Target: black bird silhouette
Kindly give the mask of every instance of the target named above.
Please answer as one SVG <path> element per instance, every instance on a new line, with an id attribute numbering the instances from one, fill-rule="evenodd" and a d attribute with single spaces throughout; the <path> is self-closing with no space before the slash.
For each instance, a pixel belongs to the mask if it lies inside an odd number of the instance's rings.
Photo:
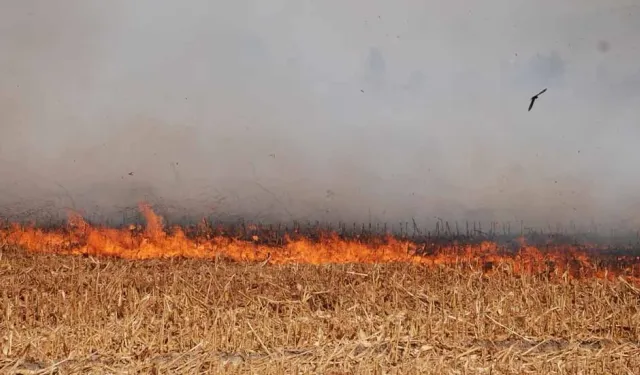
<path id="1" fill-rule="evenodd" d="M 540 95 L 547 91 L 547 88 L 546 88 L 539 93 L 532 97 L 531 100 L 528 110 L 529 111 L 531 110 L 533 106 L 535 101 L 537 100 Z"/>
<path id="2" fill-rule="evenodd" d="M 133 176 L 134 173 L 132 172 L 127 173 L 131 176 Z"/>

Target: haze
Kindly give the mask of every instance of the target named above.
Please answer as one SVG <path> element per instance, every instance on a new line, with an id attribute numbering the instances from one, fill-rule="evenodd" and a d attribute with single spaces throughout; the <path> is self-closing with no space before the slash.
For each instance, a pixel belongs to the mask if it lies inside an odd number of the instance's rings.
<path id="1" fill-rule="evenodd" d="M 552 0 L 424 1 L 272 1 L 66 0 L 62 1 L 4 0 L 0 6 L 0 204 L 12 215 L 41 207 L 112 213 L 143 200 L 164 204 L 168 213 L 235 215 L 259 220 L 384 221 L 415 220 L 428 223 L 438 217 L 450 220 L 524 220 L 533 225 L 597 222 L 618 227 L 640 228 L 640 123 L 640 9 L 636 1 Z M 548 88 L 528 113 L 529 98 L 544 88 Z"/>

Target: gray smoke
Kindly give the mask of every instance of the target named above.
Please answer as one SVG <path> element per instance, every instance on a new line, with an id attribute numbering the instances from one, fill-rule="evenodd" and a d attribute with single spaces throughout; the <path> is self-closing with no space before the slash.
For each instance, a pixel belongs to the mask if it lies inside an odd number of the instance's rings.
<path id="1" fill-rule="evenodd" d="M 640 108 L 640 9 L 634 0 L 604 2 L 593 0 L 550 1 L 503 0 L 450 2 L 398 1 L 193 1 L 4 0 L 0 7 L 0 204 L 14 212 L 40 207 L 66 207 L 107 215 L 146 199 L 195 216 L 213 213 L 268 220 L 313 219 L 399 222 L 414 217 L 419 222 L 433 222 L 435 217 L 457 220 L 527 221 L 531 226 L 571 222 L 587 225 L 594 221 L 616 227 L 640 228 L 640 152 L 638 148 Z M 548 90 L 528 113 L 529 98 L 547 86 Z"/>

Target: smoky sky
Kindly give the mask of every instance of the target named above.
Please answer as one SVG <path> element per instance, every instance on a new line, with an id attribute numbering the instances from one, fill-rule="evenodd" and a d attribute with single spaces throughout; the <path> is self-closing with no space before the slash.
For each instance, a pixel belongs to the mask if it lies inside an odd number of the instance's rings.
<path id="1" fill-rule="evenodd" d="M 143 201 L 162 202 L 195 215 L 214 213 L 268 220 L 310 219 L 315 220 L 433 221 L 437 217 L 453 220 L 524 220 L 535 225 L 599 222 L 617 226 L 640 227 L 640 65 L 640 9 L 634 0 L 506 1 L 297 1 L 275 0 L 246 1 L 92 0 L 5 0 L 0 6 L 0 203 L 6 207 L 70 207 L 81 210 L 116 210 Z M 529 98 L 544 88 L 548 88 L 528 113 Z"/>

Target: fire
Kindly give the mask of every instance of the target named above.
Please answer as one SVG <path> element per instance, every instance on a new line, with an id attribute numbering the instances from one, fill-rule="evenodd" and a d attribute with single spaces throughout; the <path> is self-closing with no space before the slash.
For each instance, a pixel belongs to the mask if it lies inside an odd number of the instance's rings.
<path id="1" fill-rule="evenodd" d="M 389 236 L 370 239 L 344 239 L 334 232 L 321 232 L 319 238 L 287 237 L 279 244 L 262 243 L 260 234 L 252 234 L 248 240 L 234 238 L 227 234 L 213 234 L 203 225 L 198 236 L 187 235 L 184 228 L 176 226 L 165 232 L 163 218 L 154 213 L 149 205 L 142 203 L 138 206 L 146 221 L 146 226 L 133 225 L 119 229 L 89 225 L 78 213 L 70 213 L 67 227 L 54 230 L 49 230 L 12 223 L 7 229 L 0 229 L 0 236 L 6 244 L 17 246 L 33 252 L 79 255 L 112 256 L 132 260 L 169 257 L 183 257 L 212 259 L 220 257 L 239 262 L 262 262 L 274 264 L 301 263 L 316 264 L 339 263 L 383 263 L 394 262 L 417 263 L 432 267 L 445 266 L 459 266 L 480 269 L 489 274 L 506 270 L 516 274 L 541 274 L 550 277 L 595 277 L 611 279 L 621 275 L 640 285 L 640 259 L 620 257 L 614 262 L 605 267 L 598 264 L 598 257 L 577 246 L 565 245 L 550 245 L 543 249 L 526 244 L 523 239 L 519 239 L 519 250 L 510 252 L 497 243 L 489 241 L 473 244 L 452 243 L 435 247 Z"/>

